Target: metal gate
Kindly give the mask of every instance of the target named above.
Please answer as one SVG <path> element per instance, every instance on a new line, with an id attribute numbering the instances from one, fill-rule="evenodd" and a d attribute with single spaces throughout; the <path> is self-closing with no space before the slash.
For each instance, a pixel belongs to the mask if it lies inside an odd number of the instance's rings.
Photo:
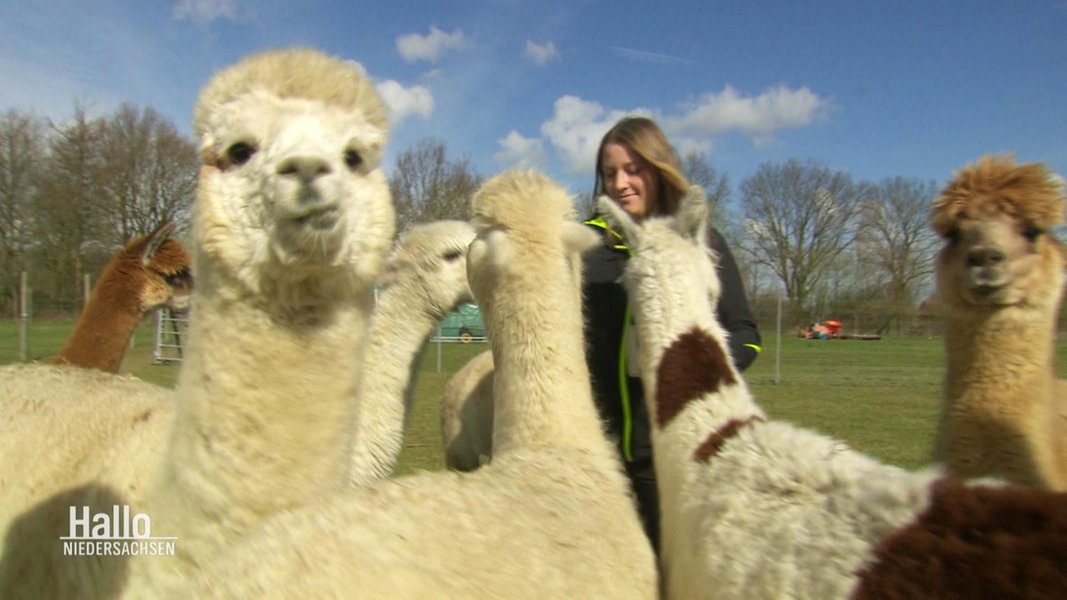
<path id="1" fill-rule="evenodd" d="M 163 308 L 156 312 L 156 330 L 153 354 L 154 364 L 179 363 L 183 360 L 184 343 L 187 338 L 189 321 L 187 311 L 173 311 L 168 308 Z"/>

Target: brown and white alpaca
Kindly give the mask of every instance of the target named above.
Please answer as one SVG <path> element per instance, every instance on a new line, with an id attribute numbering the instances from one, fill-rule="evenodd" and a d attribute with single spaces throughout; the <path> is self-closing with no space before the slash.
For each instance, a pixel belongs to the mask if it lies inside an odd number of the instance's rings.
<path id="1" fill-rule="evenodd" d="M 164 223 L 148 234 L 132 240 L 106 264 L 70 335 L 57 355 L 49 358 L 46 362 L 96 369 L 114 373 L 119 371 L 130 339 L 145 314 L 165 306 L 178 309 L 187 307 L 192 281 L 189 270 L 190 258 L 184 247 L 176 240 L 170 238 L 175 225 L 172 221 Z"/>
<path id="2" fill-rule="evenodd" d="M 404 428 L 414 397 L 414 389 L 427 341 L 440 321 L 461 304 L 473 300 L 467 280 L 466 261 L 468 247 L 475 234 L 473 227 L 467 222 L 446 220 L 416 225 L 402 236 L 388 258 L 380 281 L 383 285 L 368 336 L 350 476 L 352 484 L 363 485 L 391 475 L 402 448 Z"/>
<path id="3" fill-rule="evenodd" d="M 1063 185 L 1042 164 L 1016 164 L 1010 156 L 986 156 L 958 172 L 938 197 L 931 214 L 931 227 L 946 241 L 936 260 L 938 292 L 946 325 L 945 340 L 947 362 L 940 427 L 934 457 L 955 474 L 964 477 L 993 476 L 1028 485 L 1067 491 L 1067 388 L 1054 372 L 1055 339 L 1064 283 L 1065 249 L 1050 229 L 1063 220 L 1064 196 Z"/>
<path id="4" fill-rule="evenodd" d="M 652 550 L 643 532 L 617 454 L 603 431 L 593 401 L 583 350 L 578 251 L 596 243 L 595 236 L 575 220 L 570 196 L 561 187 L 535 173 L 505 173 L 487 181 L 473 199 L 473 222 L 479 233 L 468 254 L 468 277 L 483 315 L 497 364 L 493 462 L 472 473 L 440 472 L 415 474 L 338 494 L 320 504 L 280 514 L 213 564 L 192 596 L 248 597 L 263 594 L 285 597 L 335 597 L 354 594 L 370 598 L 657 598 L 657 577 Z"/>
<path id="5" fill-rule="evenodd" d="M 765 598 L 1022 598 L 1067 589 L 1067 495 L 1032 489 L 964 485 L 933 470 L 912 473 L 877 462 L 838 441 L 782 421 L 770 420 L 755 402 L 729 357 L 726 335 L 713 314 L 720 283 L 702 237 L 705 231 L 703 194 L 695 190 L 684 199 L 677 217 L 649 218 L 638 224 L 606 197 L 599 201 L 600 210 L 634 250 L 623 277 L 633 308 L 639 342 L 639 360 L 653 427 L 654 458 L 660 492 L 662 541 L 661 566 L 666 598 L 760 599 Z"/>

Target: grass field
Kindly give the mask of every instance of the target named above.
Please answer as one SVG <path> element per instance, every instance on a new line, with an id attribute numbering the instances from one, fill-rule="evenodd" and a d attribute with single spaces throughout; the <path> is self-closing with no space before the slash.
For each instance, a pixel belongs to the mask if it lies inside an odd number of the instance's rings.
<path id="1" fill-rule="evenodd" d="M 913 469 L 927 462 L 935 430 L 944 360 L 942 341 L 938 338 L 889 338 L 876 341 L 842 340 L 811 341 L 792 337 L 782 338 L 780 360 L 776 360 L 777 346 L 774 336 L 765 336 L 763 354 L 744 375 L 756 398 L 772 417 L 791 421 L 830 434 L 879 459 Z M 471 357 L 489 347 L 483 343 L 433 345 L 427 350 L 417 389 L 415 406 L 397 473 L 443 468 L 438 405 L 440 391 L 448 377 Z M 153 329 L 147 325 L 138 330 L 122 370 L 163 386 L 173 386 L 180 366 L 152 364 Z M 41 321 L 30 326 L 30 357 L 42 357 L 57 351 L 73 324 L 69 321 Z M 0 364 L 18 360 L 18 329 L 15 321 L 0 321 Z M 1060 374 L 1067 365 L 1067 343 L 1058 343 L 1057 367 Z M 775 383 L 776 363 L 780 363 L 779 382 Z"/>

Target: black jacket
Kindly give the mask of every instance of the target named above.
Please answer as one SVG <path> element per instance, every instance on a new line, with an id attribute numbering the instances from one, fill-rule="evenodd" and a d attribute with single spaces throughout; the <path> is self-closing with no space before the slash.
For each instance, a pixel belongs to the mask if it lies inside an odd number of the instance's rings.
<path id="1" fill-rule="evenodd" d="M 631 252 L 620 237 L 608 230 L 601 220 L 593 219 L 585 223 L 603 235 L 604 244 L 583 253 L 583 303 L 587 360 L 593 382 L 594 397 L 602 418 L 606 421 L 609 434 L 618 441 L 622 457 L 634 466 L 651 467 L 651 430 L 640 378 L 626 375 L 626 366 L 619 361 L 628 303 L 625 290 L 619 281 Z M 754 361 L 760 349 L 761 339 L 746 298 L 737 266 L 721 234 L 712 228 L 708 245 L 720 256 L 717 271 L 721 281 L 721 295 L 717 305 L 717 318 L 729 334 L 730 353 L 738 369 L 743 371 Z M 627 394 L 621 392 L 620 378 L 625 378 Z"/>

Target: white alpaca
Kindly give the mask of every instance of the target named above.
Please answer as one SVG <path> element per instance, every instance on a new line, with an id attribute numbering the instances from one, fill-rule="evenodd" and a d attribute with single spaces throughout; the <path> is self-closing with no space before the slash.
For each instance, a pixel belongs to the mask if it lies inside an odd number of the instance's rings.
<path id="1" fill-rule="evenodd" d="M 945 339 L 947 364 L 941 422 L 934 458 L 945 463 L 950 472 L 963 477 L 998 476 L 1017 483 L 1067 490 L 1067 387 L 1055 375 L 1055 337 L 1064 284 L 1065 250 L 1050 229 L 1063 220 L 1064 200 L 1062 184 L 1041 164 L 1016 165 L 1010 157 L 987 156 L 956 174 L 935 203 L 930 224 L 946 242 L 936 261 L 938 290 L 946 325 Z"/>
<path id="2" fill-rule="evenodd" d="M 25 373 L 17 381 L 32 383 L 33 397 L 21 403 L 33 405 L 34 423 L 21 414 L 0 438 L 0 463 L 6 476 L 0 479 L 0 524 L 19 519 L 26 522 L 25 537 L 34 537 L 40 546 L 56 546 L 49 529 L 40 523 L 44 518 L 61 526 L 69 520 L 67 506 L 90 503 L 108 510 L 115 503 L 142 507 L 145 489 L 159 469 L 160 449 L 174 417 L 168 391 L 132 378 L 121 378 L 91 371 L 35 366 L 16 366 Z M 387 284 L 380 296 L 369 335 L 360 415 L 356 425 L 356 458 L 352 472 L 362 474 L 361 484 L 389 474 L 400 448 L 405 404 L 414 380 L 413 366 L 419 364 L 419 350 L 437 320 L 460 303 L 472 300 L 466 278 L 466 252 L 475 232 L 467 222 L 445 221 L 416 226 L 400 239 L 386 263 L 383 279 Z M 12 593 L 55 598 L 87 594 L 76 579 L 66 577 L 67 584 L 50 589 L 34 583 L 24 575 L 36 572 L 38 580 L 64 572 L 48 566 L 57 562 L 71 563 L 76 558 L 57 556 L 44 562 L 21 543 L 5 558 L 11 565 L 9 571 L 0 571 L 0 588 Z M 48 452 L 42 452 L 38 442 L 43 434 L 51 439 Z M 54 395 L 60 387 L 79 390 L 77 394 Z M 52 395 L 36 393 L 45 389 L 54 391 Z M 10 395 L 5 408 L 14 404 Z M 1 544 L 0 559 L 5 559 Z"/>
<path id="3" fill-rule="evenodd" d="M 475 234 L 470 223 L 455 221 L 439 221 L 415 226 L 400 239 L 386 262 L 382 280 L 385 286 L 379 297 L 368 338 L 350 478 L 354 485 L 362 485 L 390 476 L 402 448 L 404 425 L 413 400 L 415 383 L 426 343 L 440 320 L 460 304 L 473 300 L 467 281 L 466 266 L 467 249 Z"/>
<path id="4" fill-rule="evenodd" d="M 440 416 L 446 467 L 453 470 L 471 471 L 489 462 L 492 453 L 493 391 L 493 375 L 494 365 L 492 351 L 488 350 L 471 359 L 448 379 L 442 392 Z"/>
<path id="5" fill-rule="evenodd" d="M 0 532 L 14 517 L 54 494 L 95 480 L 121 490 L 129 504 L 142 503 L 144 487 L 158 467 L 158 451 L 124 452 L 129 444 L 147 445 L 146 440 L 164 440 L 174 418 L 170 390 L 132 378 L 36 365 L 11 365 L 0 368 L 0 380 L 5 381 L 0 416 Z M 434 324 L 457 305 L 472 299 L 466 279 L 466 250 L 475 233 L 469 224 L 452 220 L 414 226 L 399 242 L 384 266 L 388 285 L 380 297 L 367 342 L 370 351 L 362 368 L 366 374 L 356 431 L 351 480 L 362 484 L 389 475 L 401 448 L 405 408 L 409 403 L 422 347 Z M 128 246 L 138 251 L 119 254 L 141 257 L 144 241 Z M 41 437 L 49 439 L 47 453 L 40 450 Z M 184 248 L 176 247 L 186 257 L 183 264 L 189 267 Z"/>
<path id="6" fill-rule="evenodd" d="M 157 436 L 146 457 L 141 441 L 116 445 L 138 460 L 113 460 L 94 482 L 62 491 L 17 518 L 5 538 L 20 551 L 0 565 L 0 582 L 15 582 L 32 597 L 110 597 L 124 588 L 129 596 L 165 595 L 219 547 L 274 511 L 298 505 L 344 486 L 350 466 L 363 340 L 372 303 L 371 287 L 393 234 L 393 212 L 384 175 L 375 167 L 386 136 L 385 112 L 370 83 L 355 66 L 306 49 L 257 55 L 217 75 L 201 95 L 195 118 L 205 160 L 195 213 L 196 263 L 206 288 L 195 297 L 189 352 L 177 390 L 179 408 L 167 457 L 157 457 L 164 436 Z M 57 538 L 67 532 L 69 506 L 84 505 L 109 511 L 111 504 L 129 504 L 152 515 L 155 533 L 179 536 L 178 556 L 131 561 L 127 558 L 78 560 L 56 556 Z M 143 484 L 163 472 L 142 504 Z M 33 544 L 48 548 L 42 552 L 20 552 Z"/>
<path id="7" fill-rule="evenodd" d="M 1067 566 L 1059 553 L 1067 550 L 1067 495 L 1015 488 L 971 487 L 943 478 L 938 470 L 911 473 L 877 462 L 832 439 L 787 423 L 767 419 L 729 358 L 725 333 L 713 314 L 719 283 L 702 237 L 705 231 L 703 195 L 694 191 L 684 201 L 677 218 L 650 218 L 638 224 L 606 197 L 599 200 L 599 208 L 635 249 L 624 275 L 638 330 L 641 373 L 653 422 L 654 457 L 660 494 L 662 542 L 661 565 L 667 598 L 759 598 L 1016 597 L 1041 590 L 1067 590 Z"/>
<path id="8" fill-rule="evenodd" d="M 3 366 L 0 370 L 3 390 L 0 394 L 0 537 L 14 517 L 33 505 L 64 489 L 84 484 L 100 476 L 114 449 L 143 428 L 153 428 L 159 436 L 165 435 L 165 424 L 157 429 L 157 424 L 169 420 L 173 413 L 168 390 L 133 377 L 116 375 L 93 369 L 79 369 L 37 364 Z M 0 540 L 0 558 L 5 554 Z"/>
<path id="9" fill-rule="evenodd" d="M 159 481 L 144 504 L 159 535 L 178 536 L 177 556 L 135 562 L 137 569 L 148 563 L 155 596 L 212 560 L 213 555 L 272 514 L 310 502 L 347 485 L 364 338 L 373 305 L 372 284 L 380 271 L 394 232 L 394 215 L 387 183 L 378 163 L 387 134 L 386 112 L 370 81 L 355 64 L 307 50 L 264 51 L 217 73 L 200 94 L 193 119 L 204 159 L 194 211 L 193 263 L 198 282 L 193 297 L 188 347 L 176 390 L 177 414 Z"/>
<path id="10" fill-rule="evenodd" d="M 644 534 L 615 451 L 603 432 L 592 399 L 583 350 L 578 257 L 573 250 L 595 244 L 595 236 L 575 221 L 566 191 L 534 173 L 507 173 L 488 180 L 473 200 L 474 223 L 480 232 L 468 255 L 468 277 L 485 319 L 497 365 L 495 398 L 497 403 L 493 463 L 471 473 L 437 472 L 401 477 L 337 495 L 321 504 L 279 515 L 211 567 L 193 595 L 250 597 L 263 594 L 294 597 L 335 597 L 354 594 L 370 598 L 656 598 L 657 576 L 650 546 Z"/>

